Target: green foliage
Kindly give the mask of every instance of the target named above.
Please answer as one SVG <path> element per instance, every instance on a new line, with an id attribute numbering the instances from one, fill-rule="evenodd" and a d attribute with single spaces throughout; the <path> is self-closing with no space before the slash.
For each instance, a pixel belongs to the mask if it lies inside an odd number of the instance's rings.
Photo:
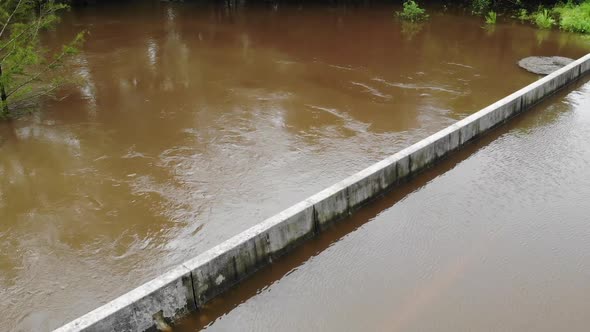
<path id="1" fill-rule="evenodd" d="M 542 29 L 550 29 L 555 23 L 555 19 L 552 17 L 550 12 L 546 9 L 541 9 L 532 15 L 532 19 L 537 26 Z"/>
<path id="2" fill-rule="evenodd" d="M 421 8 L 414 0 L 409 0 L 403 3 L 403 9 L 401 12 L 397 12 L 397 14 L 401 19 L 412 22 L 417 22 L 428 18 L 428 14 L 426 14 L 425 9 Z"/>
<path id="3" fill-rule="evenodd" d="M 496 24 L 497 19 L 497 15 L 496 12 L 492 11 L 491 11 L 485 16 L 485 20 L 486 24 L 492 24 L 490 25 Z"/>
<path id="4" fill-rule="evenodd" d="M 59 71 L 63 66 L 67 58 L 75 54 L 84 39 L 84 33 L 79 33 L 69 44 L 65 45 L 59 51 L 51 52 L 42 47 L 40 41 L 40 35 L 43 31 L 53 28 L 59 21 L 58 12 L 68 8 L 65 4 L 52 0 L 0 0 L 0 118 L 14 117 L 16 111 L 30 105 L 35 98 L 49 94 L 69 80 L 61 76 Z"/>
<path id="5" fill-rule="evenodd" d="M 526 21 L 530 19 L 530 17 L 527 10 L 523 8 L 522 8 L 518 10 L 517 18 L 521 21 Z"/>
<path id="6" fill-rule="evenodd" d="M 566 31 L 585 33 L 590 33 L 590 0 L 588 0 L 578 5 L 575 5 L 571 3 L 558 5 L 553 9 L 559 16 L 559 24 L 560 28 Z"/>
<path id="7" fill-rule="evenodd" d="M 472 13 L 475 14 L 480 15 L 485 13 L 488 12 L 491 7 L 491 0 L 472 0 Z"/>

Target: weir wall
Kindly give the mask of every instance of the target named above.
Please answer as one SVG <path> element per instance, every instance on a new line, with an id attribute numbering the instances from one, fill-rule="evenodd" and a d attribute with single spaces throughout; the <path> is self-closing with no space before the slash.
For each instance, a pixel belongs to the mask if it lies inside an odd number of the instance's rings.
<path id="1" fill-rule="evenodd" d="M 197 310 L 211 299 L 232 287 L 251 274 L 309 238 L 325 230 L 330 223 L 343 219 L 368 201 L 390 190 L 472 140 L 529 108 L 561 88 L 580 78 L 590 70 L 590 53 L 565 67 L 545 77 L 401 151 L 382 160 L 273 216 L 160 276 L 56 330 L 60 332 L 83 331 L 142 331 L 155 329 L 155 316 L 163 317 L 170 322 Z"/>

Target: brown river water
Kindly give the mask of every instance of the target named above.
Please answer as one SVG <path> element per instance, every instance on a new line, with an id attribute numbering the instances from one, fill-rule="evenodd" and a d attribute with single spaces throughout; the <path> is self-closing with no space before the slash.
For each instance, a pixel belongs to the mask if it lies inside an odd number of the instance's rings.
<path id="1" fill-rule="evenodd" d="M 393 192 L 363 208 L 355 214 L 255 275 L 244 283 L 206 305 L 203 310 L 177 325 L 175 332 L 214 331 L 446 331 L 589 331 L 590 282 L 590 79 L 584 79 L 570 93 L 562 92 L 489 134 Z"/>
<path id="2" fill-rule="evenodd" d="M 393 18 L 393 5 L 342 7 L 294 5 L 229 7 L 190 3 L 174 4 L 146 1 L 134 3 L 114 3 L 73 9 L 45 39 L 48 46 L 57 45 L 84 28 L 89 31 L 88 41 L 72 67 L 85 83 L 62 92 L 60 101 L 44 101 L 39 112 L 0 127 L 0 331 L 47 331 L 87 312 L 314 193 L 468 115 L 538 78 L 516 67 L 516 60 L 529 55 L 558 55 L 576 58 L 590 51 L 590 42 L 575 35 L 554 31 L 540 31 L 512 20 L 485 29 L 482 18 L 435 9 L 425 24 L 403 24 Z M 452 224 L 407 222 L 414 236 L 379 240 L 395 242 L 397 251 L 421 255 L 423 271 L 413 271 L 422 277 L 432 275 L 436 260 L 446 258 L 468 242 L 466 226 L 475 227 L 476 211 L 448 207 L 445 211 L 459 214 Z M 366 315 L 361 309 L 398 310 L 388 302 L 364 297 L 348 313 L 329 311 L 350 316 Z M 373 257 L 392 261 L 382 273 L 370 272 L 375 277 L 416 267 L 401 262 L 405 256 L 391 255 Z M 438 229 L 446 230 L 440 237 L 459 231 L 457 242 L 432 253 L 436 240 L 430 237 Z M 426 205 L 459 191 L 454 182 L 447 180 Z M 342 258 L 333 260 L 359 272 L 366 268 L 362 260 L 348 261 Z M 330 289 L 344 295 L 361 285 L 333 283 Z M 545 283 L 558 266 L 553 266 L 531 282 Z M 397 298 L 419 290 L 399 283 Z M 470 286 L 495 290 L 489 279 L 478 279 L 487 283 Z M 371 251 L 374 247 L 356 244 L 356 250 Z M 522 256 L 523 262 L 505 261 L 508 266 L 529 262 Z M 408 215 L 408 221 L 420 221 L 423 217 Z M 473 197 L 469 204 L 484 206 Z M 378 287 L 379 283 L 369 282 L 364 287 Z M 472 315 L 464 324 L 477 320 Z M 518 190 L 528 190 L 524 182 Z"/>

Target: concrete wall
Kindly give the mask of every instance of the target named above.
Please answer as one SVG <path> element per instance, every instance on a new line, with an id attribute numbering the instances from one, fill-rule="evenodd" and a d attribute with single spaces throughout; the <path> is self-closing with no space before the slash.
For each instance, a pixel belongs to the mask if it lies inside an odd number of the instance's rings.
<path id="1" fill-rule="evenodd" d="M 262 267 L 307 239 L 322 231 L 331 223 L 348 215 L 368 201 L 421 171 L 473 139 L 521 112 L 586 73 L 590 70 L 590 54 L 502 99 L 474 114 L 308 198 L 192 259 L 156 279 L 151 281 L 57 330 L 61 332 L 72 331 L 143 331 L 154 327 L 154 315 L 162 311 L 165 318 L 172 321 L 198 308 Z"/>

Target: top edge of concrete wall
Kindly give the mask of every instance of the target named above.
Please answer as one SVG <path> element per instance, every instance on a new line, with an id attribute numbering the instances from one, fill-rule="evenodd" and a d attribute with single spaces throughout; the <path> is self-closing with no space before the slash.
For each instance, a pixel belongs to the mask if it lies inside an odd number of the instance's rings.
<path id="1" fill-rule="evenodd" d="M 197 309 L 202 305 L 303 241 L 323 230 L 329 224 L 346 216 L 369 200 L 383 193 L 402 181 L 424 169 L 466 143 L 523 111 L 590 71 L 590 53 L 579 59 L 440 131 L 360 171 L 292 206 L 170 270 L 156 278 L 54 331 L 57 332 L 88 331 L 143 331 L 153 328 L 158 317 L 171 322 Z"/>

